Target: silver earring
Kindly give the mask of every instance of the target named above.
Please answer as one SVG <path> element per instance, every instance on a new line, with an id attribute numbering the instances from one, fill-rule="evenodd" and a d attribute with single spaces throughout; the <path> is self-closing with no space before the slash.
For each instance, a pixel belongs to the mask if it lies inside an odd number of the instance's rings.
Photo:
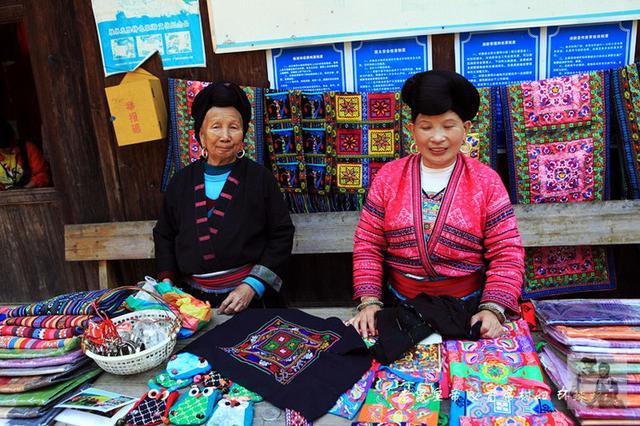
<path id="1" fill-rule="evenodd" d="M 239 159 L 240 159 L 244 157 L 246 153 L 244 148 L 242 149 L 236 153 L 236 157 Z"/>

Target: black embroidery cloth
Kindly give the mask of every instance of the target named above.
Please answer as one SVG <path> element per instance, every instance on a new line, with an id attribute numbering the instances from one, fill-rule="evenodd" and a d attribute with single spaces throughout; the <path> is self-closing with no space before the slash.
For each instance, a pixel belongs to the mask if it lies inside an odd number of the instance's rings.
<path id="1" fill-rule="evenodd" d="M 471 318 L 477 311 L 479 297 L 474 297 L 464 300 L 449 296 L 430 296 L 426 294 L 421 294 L 414 298 L 401 301 L 394 307 L 382 309 L 376 313 L 376 324 L 379 335 L 377 342 L 371 349 L 373 355 L 380 363 L 387 365 L 400 358 L 402 354 L 409 350 L 423 339 L 436 332 L 447 338 L 471 340 L 478 340 L 480 333 L 481 322 L 477 322 L 471 327 L 470 322 Z"/>
<path id="2" fill-rule="evenodd" d="M 338 318 L 322 319 L 295 309 L 247 309 L 204 335 L 186 347 L 184 351 L 205 357 L 214 368 L 235 382 L 261 395 L 265 400 L 282 409 L 288 408 L 297 411 L 310 420 L 316 419 L 329 411 L 342 393 L 351 388 L 371 365 L 371 357 L 362 340 L 353 327 L 348 327 Z"/>

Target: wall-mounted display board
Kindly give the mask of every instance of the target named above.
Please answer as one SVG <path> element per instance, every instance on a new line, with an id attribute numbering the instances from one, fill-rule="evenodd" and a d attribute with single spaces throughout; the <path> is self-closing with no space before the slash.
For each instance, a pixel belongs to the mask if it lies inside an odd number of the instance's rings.
<path id="1" fill-rule="evenodd" d="M 569 1 L 547 0 L 484 0 L 480 1 L 450 0 L 445 4 L 424 0 L 327 0 L 320 2 L 301 0 L 272 1 L 254 0 L 208 0 L 208 13 L 211 23 L 214 51 L 218 53 L 325 44 L 448 33 L 469 32 L 485 30 L 528 28 L 556 25 L 633 20 L 640 18 L 640 3 L 636 0 L 617 0 L 613 1 L 591 0 Z"/>
<path id="2" fill-rule="evenodd" d="M 623 21 L 619 22 L 534 28 L 525 30 L 487 31 L 456 34 L 455 41 L 456 70 L 464 75 L 478 87 L 516 83 L 584 72 L 621 67 L 632 62 L 634 57 L 637 21 Z"/>
<path id="3" fill-rule="evenodd" d="M 539 76 L 539 65 L 541 39 L 539 28 L 532 29 L 488 32 L 460 33 L 455 36 L 455 50 L 456 70 L 467 78 L 478 87 L 483 87 L 516 83 L 529 80 L 537 80 Z"/>
<path id="4" fill-rule="evenodd" d="M 272 88 L 279 90 L 339 91 L 347 90 L 347 80 L 345 66 L 345 52 L 346 46 L 341 43 L 328 45 L 283 49 L 276 49 L 267 51 L 268 76 Z"/>
<path id="5" fill-rule="evenodd" d="M 279 90 L 334 91 L 381 92 L 388 91 L 399 91 L 406 79 L 415 73 L 431 69 L 432 59 L 429 36 L 419 36 L 399 39 L 367 41 L 267 50 L 268 75 L 271 88 Z"/>
<path id="6" fill-rule="evenodd" d="M 637 26 L 636 20 L 621 22 L 558 27 L 554 26 L 546 28 L 546 47 L 547 51 L 545 77 L 555 77 L 589 71 L 621 67 L 631 63 L 634 55 Z"/>
<path id="7" fill-rule="evenodd" d="M 199 5 L 197 1 L 187 0 L 156 0 L 152 2 L 131 0 L 91 0 L 100 44 L 104 70 L 106 76 L 134 70 L 157 51 L 160 55 L 164 69 L 206 66 L 203 37 Z"/>
<path id="8" fill-rule="evenodd" d="M 353 89 L 357 92 L 374 92 L 399 91 L 406 79 L 418 72 L 425 71 L 431 68 L 431 53 L 430 48 L 431 44 L 428 35 L 408 38 L 391 40 L 359 41 L 351 43 L 353 70 Z"/>

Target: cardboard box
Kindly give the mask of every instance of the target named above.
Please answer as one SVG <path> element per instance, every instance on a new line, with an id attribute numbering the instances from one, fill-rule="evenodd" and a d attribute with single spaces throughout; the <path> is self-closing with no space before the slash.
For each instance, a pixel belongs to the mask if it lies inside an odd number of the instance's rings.
<path id="1" fill-rule="evenodd" d="M 165 104 L 160 80 L 142 68 L 138 68 L 134 71 L 127 73 L 120 84 L 105 89 L 118 144 L 120 146 L 158 140 L 165 138 L 167 133 L 167 110 Z"/>

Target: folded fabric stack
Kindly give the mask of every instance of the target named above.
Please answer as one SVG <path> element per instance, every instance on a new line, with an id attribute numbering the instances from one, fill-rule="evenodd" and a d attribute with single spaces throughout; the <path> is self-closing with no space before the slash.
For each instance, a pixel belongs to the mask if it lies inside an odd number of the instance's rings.
<path id="1" fill-rule="evenodd" d="M 75 391 L 82 385 L 99 374 L 101 370 L 80 350 L 80 337 L 88 323 L 95 316 L 94 301 L 97 308 L 106 313 L 113 315 L 120 307 L 125 296 L 116 294 L 101 298 L 107 290 L 98 290 L 61 295 L 42 302 L 14 307 L 8 307 L 0 309 L 0 419 L 8 419 L 8 424 L 50 424 L 59 410 L 52 408 L 56 403 Z"/>
<path id="2" fill-rule="evenodd" d="M 640 300 L 636 299 L 572 299 L 565 300 L 534 301 L 535 312 L 548 343 L 541 351 L 540 358 L 549 375 L 559 390 L 561 396 L 567 398 L 567 404 L 583 424 L 618 425 L 639 421 L 640 417 Z"/>
<path id="3" fill-rule="evenodd" d="M 573 421 L 562 413 L 556 412 L 550 397 L 551 393 L 549 386 L 544 382 L 540 363 L 526 321 L 520 320 L 505 324 L 508 333 L 496 339 L 482 339 L 478 341 L 451 340 L 445 342 L 446 355 L 449 366 L 451 397 L 450 425 L 494 425 L 503 424 L 526 425 L 538 424 L 561 425 L 573 425 Z"/>

